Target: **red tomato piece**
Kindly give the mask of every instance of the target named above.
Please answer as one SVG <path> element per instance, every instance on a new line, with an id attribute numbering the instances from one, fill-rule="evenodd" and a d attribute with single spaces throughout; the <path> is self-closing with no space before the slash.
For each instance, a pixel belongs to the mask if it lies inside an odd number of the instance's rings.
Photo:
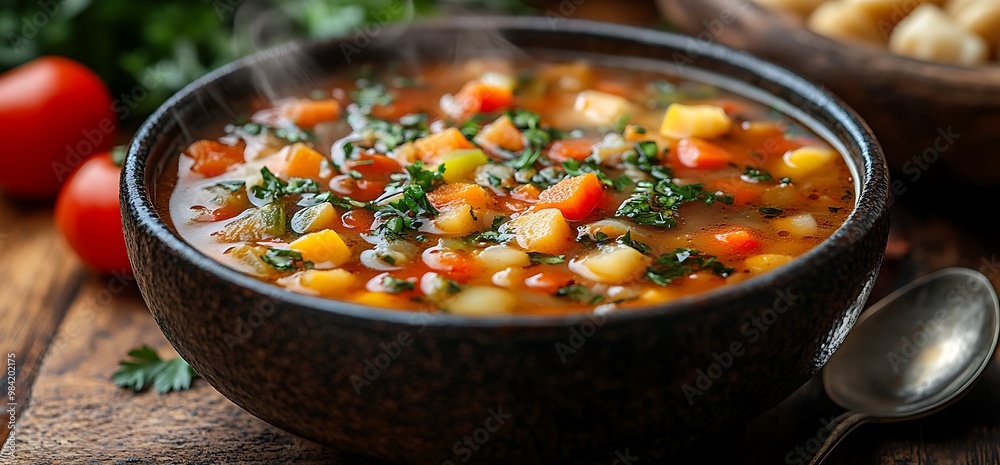
<path id="1" fill-rule="evenodd" d="M 762 244 L 761 240 L 753 233 L 748 230 L 740 228 L 736 228 L 728 231 L 717 233 L 713 237 L 722 247 L 726 252 L 740 256 L 744 256 L 754 252 L 760 248 Z"/>
<path id="2" fill-rule="evenodd" d="M 728 152 L 724 149 L 716 145 L 704 140 L 692 137 L 680 140 L 676 148 L 676 152 L 677 160 L 684 166 L 690 168 L 711 170 L 725 168 L 729 163 L 731 158 Z"/>
<path id="3" fill-rule="evenodd" d="M 231 166 L 245 161 L 244 152 L 244 144 L 241 142 L 235 146 L 230 146 L 217 141 L 209 140 L 199 140 L 191 145 L 183 152 L 195 160 L 191 170 L 207 177 L 213 177 L 223 174 Z"/>

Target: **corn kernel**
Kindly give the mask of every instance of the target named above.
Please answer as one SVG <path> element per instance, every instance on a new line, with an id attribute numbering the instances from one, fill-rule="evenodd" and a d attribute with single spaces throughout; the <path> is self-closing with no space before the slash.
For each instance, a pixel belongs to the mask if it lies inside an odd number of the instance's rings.
<path id="1" fill-rule="evenodd" d="M 793 179 L 804 176 L 816 171 L 831 162 L 838 154 L 831 149 L 823 147 L 813 147 L 808 146 L 786 152 L 783 157 L 784 166 L 781 172 L 784 176 L 793 177 Z"/>

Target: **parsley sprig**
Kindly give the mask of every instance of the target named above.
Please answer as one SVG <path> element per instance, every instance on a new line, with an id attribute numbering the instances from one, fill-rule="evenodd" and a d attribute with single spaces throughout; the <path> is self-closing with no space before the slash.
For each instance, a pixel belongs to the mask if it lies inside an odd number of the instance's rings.
<path id="1" fill-rule="evenodd" d="M 262 184 L 252 186 L 249 193 L 253 197 L 261 201 L 265 204 L 271 203 L 277 199 L 284 196 L 294 194 L 315 193 L 319 192 L 319 185 L 315 180 L 304 178 L 292 178 L 288 181 L 284 181 L 273 174 L 267 167 L 262 167 L 261 174 L 263 179 Z"/>
<path id="2" fill-rule="evenodd" d="M 263 261 L 279 271 L 296 271 L 300 269 L 311 269 L 314 264 L 310 261 L 304 260 L 302 254 L 295 250 L 269 247 L 266 253 L 260 257 Z"/>
<path id="3" fill-rule="evenodd" d="M 600 303 L 604 300 L 604 296 L 599 294 L 594 293 L 591 289 L 585 286 L 573 284 L 575 285 L 571 285 L 565 286 L 557 290 L 555 294 L 558 297 L 562 297 L 590 305 L 594 305 Z"/>
<path id="4" fill-rule="evenodd" d="M 734 199 L 727 194 L 706 192 L 700 184 L 678 185 L 671 180 L 663 179 L 655 181 L 639 181 L 630 198 L 623 202 L 616 212 L 616 216 L 629 218 L 637 223 L 670 228 L 675 227 L 677 223 L 676 214 L 682 204 L 700 200 L 710 205 L 717 201 L 730 205 Z"/>
<path id="5" fill-rule="evenodd" d="M 685 248 L 679 248 L 671 252 L 663 254 L 656 258 L 651 266 L 647 267 L 645 275 L 648 279 L 661 286 L 665 286 L 674 280 L 701 270 L 708 270 L 721 277 L 729 277 L 736 269 L 727 266 L 718 261 L 717 257 L 703 254 L 697 250 Z"/>
<path id="6" fill-rule="evenodd" d="M 167 360 L 161 359 L 154 349 L 146 345 L 128 352 L 129 360 L 119 361 L 119 368 L 112 374 L 112 379 L 116 386 L 131 389 L 136 392 L 140 392 L 151 386 L 155 388 L 160 395 L 172 391 L 179 391 L 189 389 L 193 379 L 200 376 L 180 357 Z"/>

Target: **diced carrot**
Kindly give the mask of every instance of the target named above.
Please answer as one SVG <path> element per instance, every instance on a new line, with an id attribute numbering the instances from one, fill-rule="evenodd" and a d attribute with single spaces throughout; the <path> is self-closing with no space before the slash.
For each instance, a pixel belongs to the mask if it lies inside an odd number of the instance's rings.
<path id="1" fill-rule="evenodd" d="M 510 107 L 513 101 L 513 89 L 507 86 L 488 83 L 480 80 L 475 80 L 467 83 L 462 88 L 454 97 L 456 105 L 463 110 L 463 114 L 466 116 L 481 112 L 492 112 Z"/>
<path id="2" fill-rule="evenodd" d="M 553 161 L 562 162 L 569 160 L 584 160 L 592 154 L 594 145 L 596 141 L 592 139 L 567 139 L 553 142 L 549 148 L 547 156 Z"/>
<path id="3" fill-rule="evenodd" d="M 518 200 L 529 202 L 537 202 L 541 192 L 537 187 L 532 184 L 522 184 L 515 188 L 510 192 L 510 196 Z"/>
<path id="4" fill-rule="evenodd" d="M 733 206 L 743 206 L 749 204 L 757 204 L 761 199 L 761 191 L 749 184 L 743 181 L 734 179 L 718 179 L 720 180 L 709 181 L 705 185 L 707 191 L 721 191 L 732 196 L 734 200 Z"/>
<path id="5" fill-rule="evenodd" d="M 241 142 L 235 146 L 230 146 L 217 141 L 209 140 L 200 140 L 191 145 L 183 152 L 194 159 L 194 163 L 191 168 L 192 171 L 197 172 L 207 177 L 211 177 L 221 175 L 231 166 L 245 161 L 244 154 L 244 144 Z"/>
<path id="6" fill-rule="evenodd" d="M 556 208 L 560 210 L 565 218 L 569 220 L 582 220 L 599 204 L 604 195 L 603 187 L 596 174 L 591 172 L 583 175 L 567 178 L 543 191 L 539 196 L 539 201 L 536 207 L 540 209 L 551 208 Z"/>
<path id="7" fill-rule="evenodd" d="M 373 201 L 382 195 L 388 183 L 379 179 L 371 179 L 365 178 L 359 179 L 355 179 L 348 174 L 335 176 L 330 180 L 329 185 L 332 191 L 337 194 L 343 196 L 348 196 L 355 200 L 364 201 Z"/>
<path id="8" fill-rule="evenodd" d="M 699 169 L 718 169 L 726 167 L 730 161 L 730 155 L 726 150 L 716 145 L 701 139 L 692 137 L 680 140 L 677 145 L 676 150 L 677 159 L 684 167 Z"/>
<path id="9" fill-rule="evenodd" d="M 491 198 L 484 188 L 476 184 L 464 183 L 453 183 L 444 185 L 432 191 L 427 194 L 428 199 L 436 208 L 441 209 L 449 205 L 460 203 L 466 204 L 477 210 L 487 207 Z"/>
<path id="10" fill-rule="evenodd" d="M 322 122 L 335 121 L 340 115 L 340 105 L 337 101 L 332 99 L 324 100 L 314 100 L 303 99 L 292 101 L 281 106 L 281 114 L 299 126 L 305 128 L 311 128 Z"/>
<path id="11" fill-rule="evenodd" d="M 535 274 L 525 279 L 524 283 L 526 287 L 530 288 L 534 290 L 551 294 L 556 293 L 559 289 L 568 285 L 574 280 L 574 276 L 566 272 L 555 270 L 551 270 Z"/>
<path id="12" fill-rule="evenodd" d="M 430 135 L 424 138 L 415 141 L 415 145 L 418 158 L 429 164 L 435 165 L 442 161 L 437 158 L 443 154 L 460 149 L 471 149 L 476 147 L 456 128 L 452 127 L 444 131 Z"/>
<path id="13" fill-rule="evenodd" d="M 523 134 L 513 123 L 508 116 L 504 115 L 492 123 L 484 127 L 477 135 L 476 140 L 480 144 L 498 147 L 509 151 L 516 152 L 523 150 L 524 146 L 524 139 Z"/>
<path id="14" fill-rule="evenodd" d="M 740 256 L 745 256 L 755 251 L 761 247 L 762 243 L 760 239 L 753 233 L 746 229 L 736 228 L 724 232 L 716 233 L 713 237 L 722 247 L 725 252 Z"/>
<path id="15" fill-rule="evenodd" d="M 624 97 L 628 97 L 634 94 L 634 90 L 624 83 L 616 81 L 606 80 L 599 80 L 594 83 L 593 89 L 599 91 Z"/>
<path id="16" fill-rule="evenodd" d="M 421 109 L 411 100 L 398 98 L 388 105 L 375 105 L 371 110 L 372 116 L 381 119 L 395 121 L 405 115 L 419 113 Z"/>
<path id="17" fill-rule="evenodd" d="M 322 154 L 304 144 L 298 143 L 288 147 L 285 157 L 285 165 L 281 172 L 285 178 L 307 178 L 319 180 L 322 164 L 325 158 Z"/>

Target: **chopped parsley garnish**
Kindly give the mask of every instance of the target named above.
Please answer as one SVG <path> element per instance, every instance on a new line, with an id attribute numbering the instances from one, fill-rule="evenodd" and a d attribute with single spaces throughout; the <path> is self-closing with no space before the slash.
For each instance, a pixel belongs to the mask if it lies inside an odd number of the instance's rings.
<path id="1" fill-rule="evenodd" d="M 643 254 L 647 254 L 652 251 L 651 247 L 641 242 L 632 239 L 630 230 L 626 234 L 619 239 L 620 243 L 627 246 L 631 247 Z"/>
<path id="2" fill-rule="evenodd" d="M 639 170 L 650 174 L 656 179 L 671 179 L 673 176 L 673 172 L 668 166 L 660 164 L 660 158 L 658 146 L 655 141 L 641 141 L 636 143 L 634 149 L 625 152 L 622 158 L 625 164 L 632 166 Z"/>
<path id="3" fill-rule="evenodd" d="M 547 264 L 551 265 L 565 263 L 565 255 L 550 255 L 542 253 L 536 252 L 528 252 L 531 264 Z"/>
<path id="4" fill-rule="evenodd" d="M 529 146 L 524 150 L 529 152 L 529 149 L 540 149 L 544 147 L 554 140 L 560 139 L 564 137 L 563 133 L 553 128 L 543 128 L 540 124 L 540 116 L 536 113 L 522 109 L 512 109 L 507 111 L 507 115 L 515 126 L 520 129 Z"/>
<path id="5" fill-rule="evenodd" d="M 766 182 L 769 181 L 773 178 L 769 172 L 763 169 L 748 165 L 744 167 L 744 171 L 740 178 L 745 182 L 752 183 Z"/>
<path id="6" fill-rule="evenodd" d="M 380 153 L 384 153 L 394 149 L 400 145 L 426 137 L 430 134 L 427 124 L 427 115 L 422 113 L 406 115 L 400 118 L 398 123 L 394 123 L 371 116 L 363 110 L 349 113 L 346 119 L 355 131 L 363 135 L 365 140 L 372 141 L 375 149 Z"/>
<path id="7" fill-rule="evenodd" d="M 411 184 L 402 189 L 400 198 L 377 210 L 374 218 L 381 223 L 376 228 L 375 233 L 390 240 L 402 239 L 408 230 L 418 230 L 423 224 L 423 220 L 435 217 L 439 212 L 429 201 L 423 188 L 418 184 Z"/>
<path id="8" fill-rule="evenodd" d="M 279 198 L 287 195 L 296 194 L 315 193 L 319 192 L 319 186 L 317 182 L 311 179 L 303 178 L 292 178 L 287 182 L 274 175 L 267 167 L 261 168 L 262 184 L 251 186 L 250 191 L 251 196 L 266 203 L 270 203 Z"/>
<path id="9" fill-rule="evenodd" d="M 136 392 L 140 392 L 150 386 L 154 387 L 160 395 L 172 391 L 188 390 L 193 379 L 200 377 L 188 364 L 184 359 L 178 357 L 166 360 L 160 358 L 156 351 L 147 345 L 143 345 L 139 348 L 131 350 L 127 354 L 130 359 L 119 362 L 119 367 L 111 377 L 116 386 L 130 389 Z"/>
<path id="10" fill-rule="evenodd" d="M 513 235 L 499 232 L 500 227 L 506 222 L 507 218 L 502 215 L 493 218 L 491 226 L 489 230 L 473 234 L 465 238 L 472 243 L 479 243 L 488 242 L 503 243 L 513 238 Z"/>
<path id="11" fill-rule="evenodd" d="M 208 186 L 209 189 L 216 188 L 222 189 L 230 193 L 235 193 L 242 189 L 245 185 L 245 181 L 222 181 Z"/>
<path id="12" fill-rule="evenodd" d="M 325 202 L 330 203 L 335 207 L 340 209 L 347 210 L 370 208 L 370 204 L 363 202 L 354 200 L 349 197 L 338 197 L 331 192 L 326 192 L 318 194 L 305 194 L 297 204 L 298 206 L 308 207 L 320 204 Z"/>
<path id="13" fill-rule="evenodd" d="M 782 214 L 784 211 L 783 209 L 776 207 L 768 207 L 764 206 L 766 207 L 761 207 L 757 210 L 761 213 L 770 216 L 774 216 Z"/>
<path id="14" fill-rule="evenodd" d="M 707 204 L 711 204 L 717 201 L 728 204 L 733 202 L 733 197 L 720 193 L 709 193 L 704 191 L 701 184 L 678 185 L 669 180 L 662 179 L 655 182 L 651 181 L 639 181 L 632 195 L 616 211 L 615 216 L 629 218 L 637 223 L 670 228 L 677 225 L 676 214 L 680 206 L 685 203 L 700 200 Z"/>
<path id="15" fill-rule="evenodd" d="M 387 291 L 391 293 L 399 293 L 414 290 L 415 288 L 415 283 L 414 281 L 395 278 L 390 276 L 386 276 L 382 279 L 381 286 Z"/>
<path id="16" fill-rule="evenodd" d="M 701 254 L 698 250 L 679 248 L 671 252 L 662 254 L 647 268 L 645 276 L 658 285 L 665 286 L 674 280 L 701 270 L 708 270 L 715 274 L 724 278 L 731 275 L 736 269 L 724 265 L 714 256 Z"/>
<path id="17" fill-rule="evenodd" d="M 516 170 L 524 170 L 532 167 L 539 158 L 541 154 L 541 150 L 537 148 L 525 148 L 517 158 L 506 162 L 507 165 L 510 166 Z"/>
<path id="18" fill-rule="evenodd" d="M 424 169 L 424 163 L 418 160 L 405 168 L 409 179 L 410 184 L 418 185 L 428 192 L 436 188 L 444 182 L 443 175 L 446 168 L 445 164 L 440 165 L 435 171 Z"/>
<path id="19" fill-rule="evenodd" d="M 554 294 L 559 297 L 563 297 L 589 305 L 594 305 L 604 301 L 604 295 L 596 294 L 589 288 L 581 285 L 569 285 L 556 290 L 558 291 Z"/>
<path id="20" fill-rule="evenodd" d="M 495 187 L 500 187 L 502 183 L 502 179 L 499 177 L 491 173 L 487 173 L 487 178 L 490 185 L 490 186 Z"/>
<path id="21" fill-rule="evenodd" d="M 565 174 L 572 177 L 583 175 L 592 172 L 596 174 L 601 183 L 620 191 L 633 184 L 633 182 L 628 176 L 622 175 L 616 178 L 612 178 L 602 171 L 597 164 L 589 161 L 581 161 L 570 159 L 562 163 Z"/>
<path id="22" fill-rule="evenodd" d="M 623 114 L 617 118 L 612 129 L 615 133 L 619 134 L 623 134 L 629 122 L 630 117 L 627 113 Z"/>
<path id="23" fill-rule="evenodd" d="M 313 263 L 309 261 L 304 261 L 300 252 L 294 250 L 269 247 L 267 252 L 260 257 L 263 261 L 279 271 L 296 271 L 300 269 L 309 269 L 313 267 Z"/>
<path id="24" fill-rule="evenodd" d="M 391 105 L 395 97 L 384 85 L 379 83 L 364 86 L 350 93 L 350 98 L 363 108 L 369 109 L 375 105 L 384 106 Z"/>

